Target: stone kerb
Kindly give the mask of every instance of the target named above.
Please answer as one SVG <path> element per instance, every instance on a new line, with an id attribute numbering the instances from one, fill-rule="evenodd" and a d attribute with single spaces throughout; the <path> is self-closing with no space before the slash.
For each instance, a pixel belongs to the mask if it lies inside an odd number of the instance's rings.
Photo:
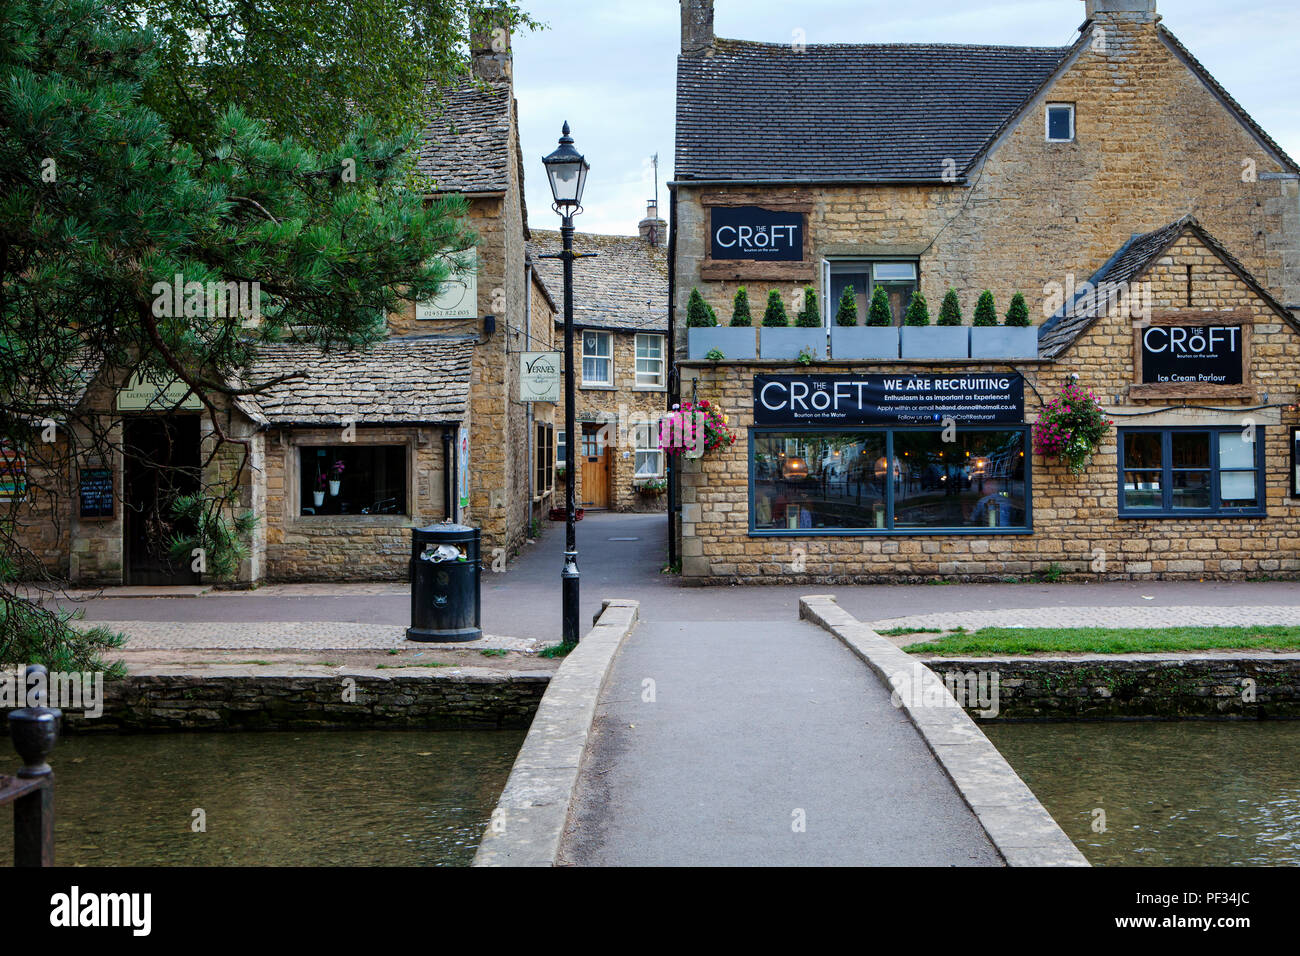
<path id="1" fill-rule="evenodd" d="M 552 866 L 556 863 L 571 804 L 575 797 L 582 761 L 600 697 L 615 655 L 638 621 L 639 602 L 629 600 L 607 600 L 594 625 L 562 663 L 547 688 L 472 864 L 476 866 Z"/>
<path id="2" fill-rule="evenodd" d="M 821 626 L 842 641 L 890 688 L 904 691 L 894 696 L 1009 866 L 1088 866 L 1087 861 L 990 741 L 959 705 L 937 675 L 918 660 L 905 653 L 838 606 L 832 595 L 809 595 L 800 599 L 800 616 Z"/>

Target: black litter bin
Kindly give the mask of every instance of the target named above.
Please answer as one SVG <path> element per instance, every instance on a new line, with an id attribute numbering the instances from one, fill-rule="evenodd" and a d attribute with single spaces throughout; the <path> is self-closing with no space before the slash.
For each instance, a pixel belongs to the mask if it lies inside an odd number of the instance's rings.
<path id="1" fill-rule="evenodd" d="M 423 642 L 464 642 L 481 638 L 480 559 L 480 531 L 476 528 L 447 523 L 413 530 L 410 566 L 412 625 L 406 631 L 407 640 Z"/>

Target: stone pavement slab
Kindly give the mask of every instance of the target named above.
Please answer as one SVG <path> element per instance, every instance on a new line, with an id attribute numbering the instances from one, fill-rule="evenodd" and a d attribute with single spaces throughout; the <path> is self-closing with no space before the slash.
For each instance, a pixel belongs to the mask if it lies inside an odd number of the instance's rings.
<path id="1" fill-rule="evenodd" d="M 495 649 L 535 653 L 547 645 L 538 640 L 485 634 L 480 640 L 454 643 L 407 641 L 404 626 L 326 622 L 195 622 L 121 621 L 78 621 L 73 624 L 82 629 L 101 627 L 126 634 L 126 650 L 162 649 L 175 650 L 210 649 L 280 649 L 335 650 L 390 649 L 484 650 Z"/>

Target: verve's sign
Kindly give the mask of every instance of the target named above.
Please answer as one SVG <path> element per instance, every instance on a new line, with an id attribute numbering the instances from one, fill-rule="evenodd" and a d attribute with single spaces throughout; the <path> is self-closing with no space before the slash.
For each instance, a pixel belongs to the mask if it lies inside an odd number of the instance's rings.
<path id="1" fill-rule="evenodd" d="M 774 211 L 755 206 L 724 207 L 719 205 L 710 210 L 710 257 L 714 260 L 750 260 L 774 262 L 803 260 L 804 237 L 806 213 Z"/>

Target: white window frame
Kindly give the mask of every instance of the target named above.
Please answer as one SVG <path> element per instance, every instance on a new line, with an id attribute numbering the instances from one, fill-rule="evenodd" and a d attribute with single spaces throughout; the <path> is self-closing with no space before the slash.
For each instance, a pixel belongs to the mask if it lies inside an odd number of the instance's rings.
<path id="1" fill-rule="evenodd" d="M 652 424 L 642 424 L 634 427 L 633 432 L 634 456 L 633 460 L 634 474 L 634 479 L 658 478 L 664 476 L 664 453 L 657 440 L 657 428 Z M 653 472 L 643 471 L 637 466 L 642 455 L 653 455 L 656 466 Z"/>
<path id="2" fill-rule="evenodd" d="M 614 363 L 612 333 L 593 330 L 583 330 L 582 335 L 581 357 L 582 367 L 582 386 L 595 386 L 614 387 Z M 608 379 L 588 378 L 586 362 L 589 358 L 594 362 L 603 361 L 607 363 L 608 373 Z M 603 340 L 607 346 L 607 351 L 605 355 L 593 354 L 589 355 L 586 349 L 588 335 L 597 336 L 599 340 Z"/>
<path id="3" fill-rule="evenodd" d="M 1048 103 L 1045 107 L 1045 137 L 1047 142 L 1074 142 L 1076 135 L 1076 120 L 1075 103 Z M 1051 115 L 1053 110 L 1068 109 L 1069 121 L 1069 135 L 1066 139 L 1051 137 Z"/>
<path id="4" fill-rule="evenodd" d="M 665 335 L 657 333 L 636 333 L 634 341 L 635 369 L 635 388 L 662 390 L 665 386 L 664 378 L 665 358 Z M 642 355 L 642 342 L 646 339 L 647 351 L 651 339 L 657 340 L 658 356 Z M 642 372 L 642 362 L 651 363 L 657 363 L 658 371 L 653 373 L 653 381 L 644 381 L 643 377 L 652 373 Z"/>

